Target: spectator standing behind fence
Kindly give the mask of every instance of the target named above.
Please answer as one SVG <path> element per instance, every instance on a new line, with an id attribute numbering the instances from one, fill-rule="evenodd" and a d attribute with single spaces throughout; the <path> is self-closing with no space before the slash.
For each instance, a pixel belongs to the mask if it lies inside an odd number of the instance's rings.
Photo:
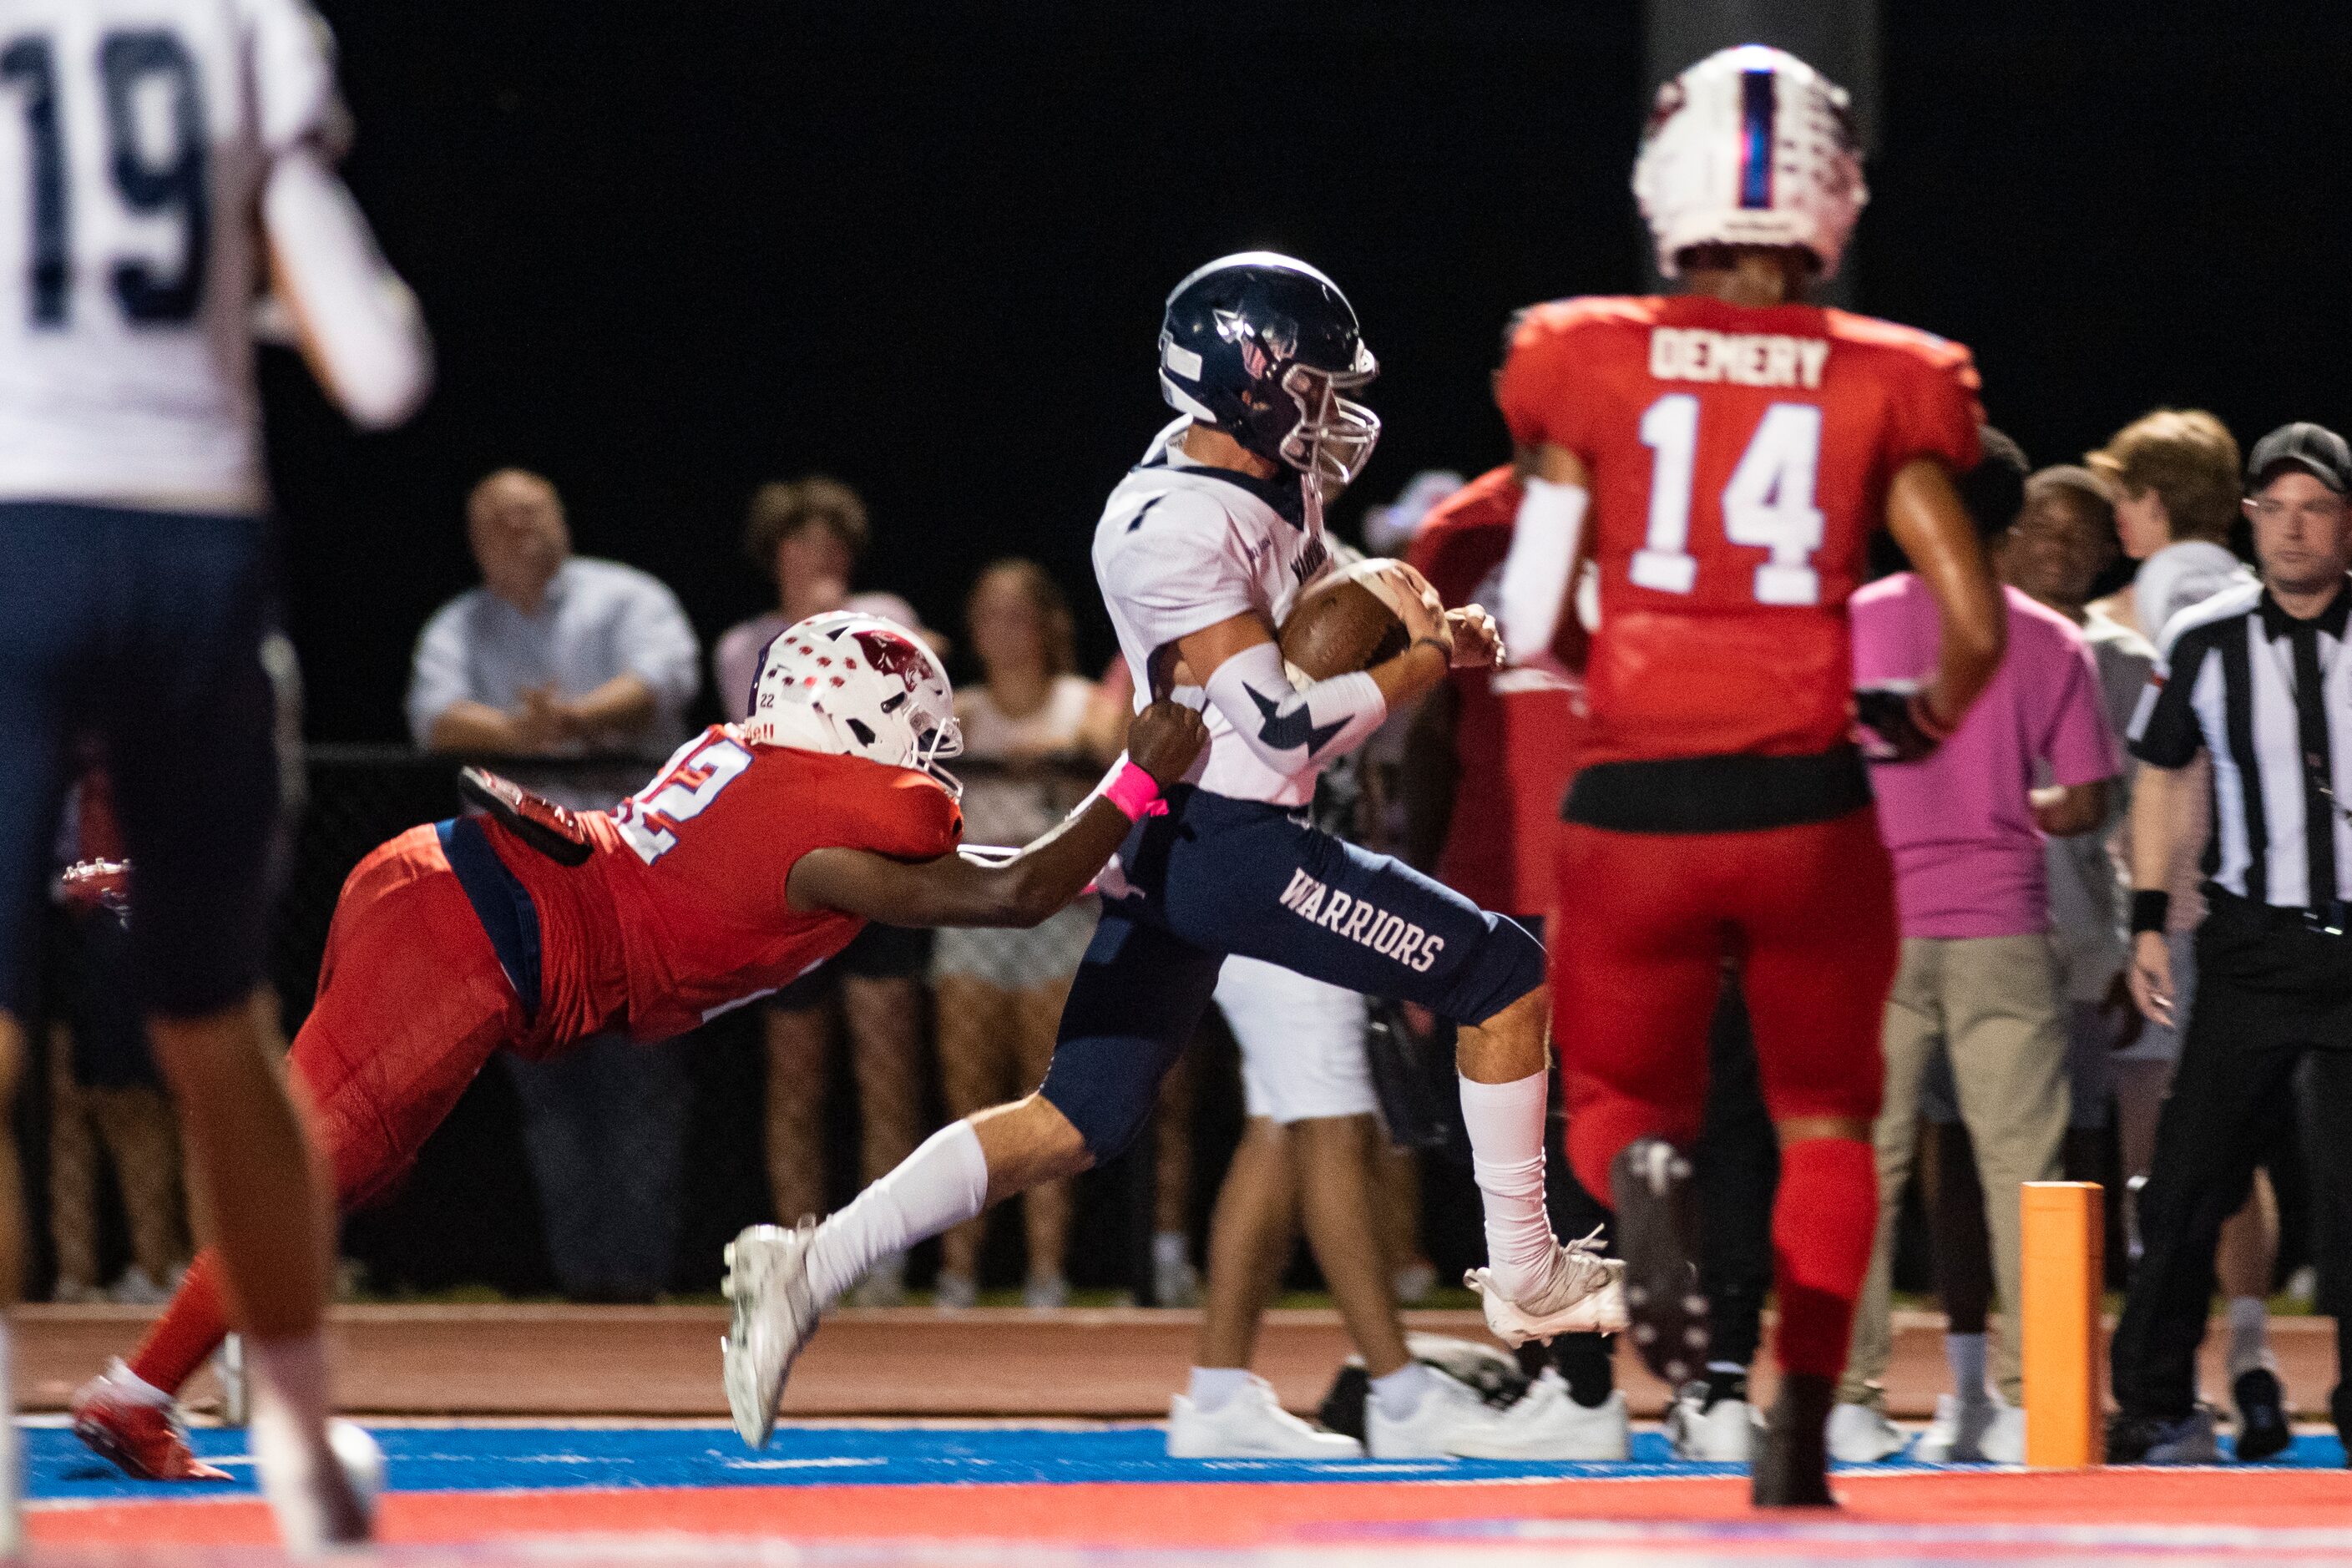
<path id="1" fill-rule="evenodd" d="M 566 516 L 554 487 L 538 475 L 507 468 L 482 479 L 467 501 L 468 537 L 483 582 L 447 603 L 426 624 L 417 642 L 407 708 L 412 736 L 432 752 L 536 758 L 604 756 L 631 758 L 609 786 L 572 772 L 529 781 L 579 808 L 607 808 L 642 779 L 645 760 L 659 761 L 684 740 L 683 712 L 697 686 L 698 642 L 674 595 L 656 578 L 629 565 L 572 556 Z M 554 1063 L 504 1058 L 523 1106 L 523 1132 L 557 1280 L 565 1293 L 583 1300 L 647 1300 L 667 1286 L 677 1227 L 679 1180 L 692 1092 L 677 1045 L 642 1045 L 606 1034 Z"/>
<path id="2" fill-rule="evenodd" d="M 2220 420 L 2202 410 L 2158 410 L 2126 426 L 2085 462 L 2116 485 L 2118 525 L 2128 554 L 2143 560 L 2131 587 L 2105 604 L 2129 616 L 2152 645 L 2179 612 L 2255 579 L 2224 543 L 2242 504 L 2238 444 Z M 2137 1200 L 2151 1166 L 2160 1103 L 2173 1075 L 2195 992 L 2194 934 L 2204 916 L 2202 858 L 2211 837 L 2211 758 L 2201 752 L 2183 769 L 2179 787 L 2168 790 L 2169 818 L 2160 830 L 2170 847 L 2167 937 L 2177 986 L 2169 1022 L 2151 1022 L 2115 1060 L 2126 1252 L 2135 1264 L 2142 1252 Z M 2216 1262 L 2231 1327 L 2231 1382 L 2267 1362 L 2266 1306 L 2279 1241 L 2279 1215 L 2269 1173 L 2258 1170 L 2245 1205 L 2223 1226 Z M 2291 1124 L 2283 1124 L 2265 1159 L 2273 1164 L 2300 1158 Z M 2264 1412 L 2240 1411 L 2242 1422 L 2266 1423 Z"/>
<path id="3" fill-rule="evenodd" d="M 1895 1228 L 1916 1151 L 1923 1078 L 1939 1048 L 1948 1059 L 1985 1197 L 2000 1295 L 2010 1318 L 1988 1389 L 1983 1335 L 1947 1335 L 1956 1389 L 1950 1458 L 2022 1462 L 2024 1421 L 2016 1325 L 2022 1273 L 2019 1214 L 2021 1184 L 2057 1176 L 2068 1117 L 2065 1018 L 2049 930 L 2043 838 L 2086 832 L 2101 825 L 2121 758 L 2102 710 L 2097 672 L 2077 627 L 2013 588 L 2004 588 L 2009 646 L 1995 677 L 1951 737 L 1927 760 L 1872 768 L 1882 830 L 1894 858 L 1904 942 L 1885 1024 L 1885 1091 L 1874 1131 L 1880 1222 L 1856 1319 L 1853 1349 L 1830 1426 L 1832 1452 L 1845 1461 L 1881 1459 L 1906 1442 L 1885 1417 L 1882 1380 L 1891 1357 L 1889 1280 Z M 1918 576 L 1906 571 L 1865 587 L 1852 599 L 1855 685 L 1915 679 L 1934 666 L 1937 632 L 1933 602 Z M 2020 512 L 2026 463 L 2012 441 L 1986 430 L 1984 461 L 1960 482 L 1961 492 L 1984 532 L 2005 527 Z M 2053 782 L 2036 788 L 2041 768 Z"/>
<path id="4" fill-rule="evenodd" d="M 2153 1167 L 2139 1206 L 2144 1248 L 2110 1352 L 2117 1412 L 2107 1431 L 2107 1457 L 2114 1462 L 2200 1463 L 2216 1456 L 2211 1410 L 2198 1401 L 2195 1360 L 2215 1282 L 2214 1248 L 2224 1221 L 2247 1200 L 2256 1162 L 2293 1124 L 2294 1077 L 2305 1073 L 2314 1124 L 2330 1135 L 2312 1150 L 2325 1305 L 2336 1315 L 2339 1363 L 2352 1365 L 2342 1288 L 2352 1233 L 2352 1168 L 2339 1133 L 2352 1111 L 2352 835 L 2340 805 L 2352 784 L 2352 661 L 2344 658 L 2352 559 L 2352 452 L 2335 433 L 2309 424 L 2284 426 L 2257 444 L 2248 468 L 2249 512 L 2263 576 L 2174 616 L 2131 736 L 2142 763 L 2133 807 L 2133 994 L 2151 1020 L 2179 1026 L 2181 978 L 2165 937 L 2181 770 L 2201 752 L 2212 757 L 2217 838 L 2207 853 L 2206 916 L 2195 937 L 2196 1004 L 2186 1021 L 2180 1060 L 2158 1122 Z M 2231 1367 L 2245 1457 L 2277 1451 L 2289 1439 L 2274 1373 L 2263 1364 L 2242 1365 L 2233 1321 Z M 2352 1429 L 2352 1395 L 2340 1382 L 2330 1402 L 2338 1430 Z"/>
<path id="5" fill-rule="evenodd" d="M 871 1184 L 912 1152 L 923 1132 L 922 984 L 930 965 L 933 933 L 892 927 L 872 922 L 835 958 L 775 995 L 761 1012 L 766 1063 L 766 1153 L 772 1203 L 783 1223 L 828 1211 L 822 1114 L 829 1085 L 833 1005 L 837 990 L 862 1126 L 862 1183 Z M 779 607 L 730 627 L 717 644 L 712 664 L 724 710 L 732 721 L 744 719 L 762 653 L 778 633 L 811 615 L 845 608 L 898 622 L 940 646 L 903 599 L 887 593 L 849 593 L 849 582 L 872 537 L 866 509 L 855 489 L 820 475 L 762 485 L 752 497 L 745 531 L 745 553 L 774 584 Z M 905 1300 L 904 1258 L 882 1259 L 854 1294 L 856 1305 L 890 1307 Z"/>
<path id="6" fill-rule="evenodd" d="M 985 569 L 966 603 L 967 636 L 985 678 L 955 692 L 966 762 L 974 764 L 962 800 L 967 839 L 983 845 L 1023 845 L 1050 828 L 1083 796 L 1104 761 L 1084 753 L 1081 736 L 1097 689 L 1075 672 L 1073 617 L 1061 591 L 1042 568 L 1026 560 L 1004 560 Z M 941 1080 L 948 1114 L 959 1119 L 1027 1093 L 1042 1082 L 1053 1048 L 1062 1005 L 1097 923 L 1094 900 L 1087 899 L 1030 930 L 956 930 L 939 932 L 932 960 Z M 1065 1266 L 1071 1207 L 1071 1185 L 1066 1180 L 1031 1188 L 1022 1200 L 1028 1245 L 1024 1303 L 1032 1308 L 1062 1306 L 1069 1298 Z M 984 1216 L 945 1233 L 935 1300 L 944 1308 L 969 1307 L 976 1299 Z"/>
<path id="7" fill-rule="evenodd" d="M 2045 850 L 2051 925 L 2067 1022 L 2068 1125 L 2063 1163 L 2071 1179 L 2100 1180 L 2116 1075 L 2115 1047 L 2141 1023 L 2122 981 L 2126 952 L 2121 889 L 2111 834 L 2127 805 L 2127 788 L 2116 788 L 2100 830 L 2049 840 Z M 1995 542 L 1993 558 L 2001 580 L 2077 625 L 2098 672 L 2100 697 L 2111 734 L 2121 739 L 2145 683 L 2155 652 L 2137 632 L 2085 607 L 2090 586 L 2116 557 L 2117 543 L 2109 481 L 2085 468 L 2053 468 L 2028 480 L 2024 510 Z M 1961 1347 L 1954 1365 L 1979 1359 L 1970 1342 L 1984 1333 L 1993 1293 L 1993 1268 L 1973 1144 L 1960 1115 L 1948 1060 L 1941 1054 L 1933 1060 L 1923 1096 L 1919 1170 L 1937 1291 L 1947 1317 L 1948 1345 Z M 1988 1402 L 1947 1395 L 1912 1457 L 1944 1463 L 1982 1438 L 1977 1432 L 1995 1413 Z"/>

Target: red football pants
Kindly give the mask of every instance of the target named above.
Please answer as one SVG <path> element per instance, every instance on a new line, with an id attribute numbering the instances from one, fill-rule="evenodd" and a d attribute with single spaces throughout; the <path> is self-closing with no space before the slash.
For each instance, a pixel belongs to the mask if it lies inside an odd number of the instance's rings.
<path id="1" fill-rule="evenodd" d="M 1765 1100 L 1776 1121 L 1800 1115 L 1875 1119 L 1883 1088 L 1881 1026 L 1899 951 L 1892 866 L 1870 808 L 1826 822 L 1757 831 L 1697 835 L 1643 834 L 1563 824 L 1556 851 L 1557 910 L 1550 944 L 1555 1039 L 1562 1066 L 1572 1164 L 1589 1192 L 1607 1203 L 1611 1161 L 1635 1138 L 1658 1134 L 1686 1146 L 1699 1132 L 1706 1086 L 1707 1035 L 1728 956 L 1739 959 Z"/>
<path id="2" fill-rule="evenodd" d="M 385 1193 L 413 1163 L 422 1146 L 497 1049 L 520 1039 L 526 1030 L 522 1008 L 469 901 L 446 860 L 434 826 L 413 829 L 370 853 L 346 880 L 332 919 L 314 1005 L 294 1043 L 288 1065 L 315 1141 L 330 1163 L 339 1209 L 347 1212 Z M 229 1323 L 210 1249 L 197 1257 L 172 1303 L 136 1354 L 131 1368 L 151 1384 L 173 1392 L 215 1350 Z"/>

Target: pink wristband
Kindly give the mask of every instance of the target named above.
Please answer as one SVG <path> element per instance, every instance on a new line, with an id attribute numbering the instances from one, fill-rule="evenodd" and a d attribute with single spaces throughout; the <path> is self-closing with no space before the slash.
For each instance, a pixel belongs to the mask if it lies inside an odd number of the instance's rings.
<path id="1" fill-rule="evenodd" d="M 1122 759 L 1120 765 L 1101 787 L 1101 796 L 1115 806 L 1132 822 L 1139 821 L 1146 816 L 1166 815 L 1168 808 L 1166 802 L 1160 797 L 1160 786 L 1148 772 L 1130 761 Z"/>

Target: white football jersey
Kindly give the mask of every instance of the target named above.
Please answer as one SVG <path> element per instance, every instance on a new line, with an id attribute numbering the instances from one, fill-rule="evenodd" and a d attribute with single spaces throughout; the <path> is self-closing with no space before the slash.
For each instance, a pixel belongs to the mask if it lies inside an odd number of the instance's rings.
<path id="1" fill-rule="evenodd" d="M 1302 506 L 1296 476 L 1265 484 L 1229 470 L 1205 467 L 1186 458 L 1176 442 L 1191 422 L 1181 418 L 1159 434 L 1143 459 L 1110 494 L 1091 552 L 1096 574 L 1134 681 L 1138 710 L 1152 700 L 1158 661 L 1158 685 L 1169 687 L 1179 638 L 1254 610 L 1278 627 L 1301 590 L 1332 570 L 1332 552 L 1323 530 L 1319 508 L 1310 500 Z M 1188 777 L 1202 787 L 1230 797 L 1296 805 L 1312 801 L 1319 763 L 1286 775 L 1269 767 L 1213 705 L 1204 707 L 1210 743 Z M 1172 689 L 1179 700 L 1199 709 L 1206 704 L 1205 691 L 1193 686 Z"/>
<path id="2" fill-rule="evenodd" d="M 328 34 L 306 0 L 0 0 L 0 499 L 43 499 L 206 511 L 258 512 L 266 501 L 251 357 L 260 191 L 274 159 L 310 140 L 329 136 L 339 114 Z"/>

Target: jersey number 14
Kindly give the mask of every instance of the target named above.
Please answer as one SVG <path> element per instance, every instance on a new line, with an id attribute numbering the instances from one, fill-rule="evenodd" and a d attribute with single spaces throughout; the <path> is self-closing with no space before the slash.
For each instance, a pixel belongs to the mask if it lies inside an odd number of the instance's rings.
<path id="1" fill-rule="evenodd" d="M 177 35 L 161 28 L 108 32 L 100 41 L 97 58 L 110 142 L 106 163 L 115 193 L 130 214 L 142 217 L 173 216 L 180 228 L 180 261 L 169 271 L 145 259 L 121 258 L 110 268 L 111 289 L 125 317 L 135 324 L 169 324 L 191 321 L 202 300 L 211 240 L 205 119 L 197 64 Z M 33 329 L 59 330 L 70 324 L 73 211 L 58 58 L 50 37 L 35 33 L 9 40 L 0 50 L 0 86 L 16 90 L 21 103 L 28 157 L 28 318 Z M 161 89 L 170 131 L 170 150 L 159 158 L 142 135 L 141 102 Z"/>
<path id="2" fill-rule="evenodd" d="M 1824 518 L 1814 501 L 1823 416 L 1818 405 L 1777 402 L 1768 408 L 1719 499 L 1724 535 L 1733 544 L 1768 549 L 1770 557 L 1754 569 L 1753 595 L 1758 603 L 1771 605 L 1811 605 L 1821 602 L 1820 578 L 1810 559 L 1824 542 Z M 1641 440 L 1654 452 L 1645 545 L 1633 555 L 1629 576 L 1637 586 L 1685 595 L 1694 592 L 1698 562 L 1688 549 L 1700 411 L 1699 398 L 1688 393 L 1663 395 L 1645 411 L 1640 426 Z"/>

